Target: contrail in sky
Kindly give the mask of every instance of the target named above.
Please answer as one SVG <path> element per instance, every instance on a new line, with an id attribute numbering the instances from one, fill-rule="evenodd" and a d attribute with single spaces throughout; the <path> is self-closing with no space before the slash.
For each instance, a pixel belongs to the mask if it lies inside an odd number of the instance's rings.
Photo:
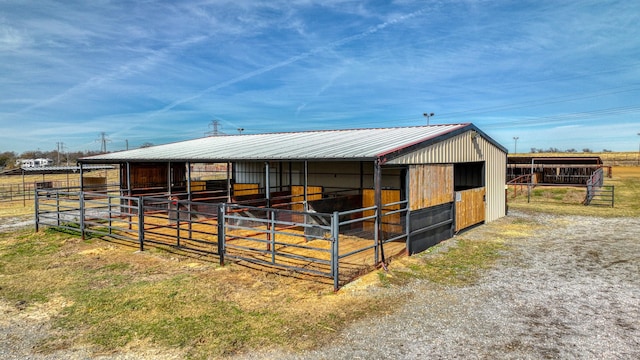
<path id="1" fill-rule="evenodd" d="M 161 109 L 151 114 L 151 116 L 163 113 L 168 111 L 179 105 L 186 103 L 201 97 L 207 93 L 221 89 L 226 87 L 252 78 L 310 57 L 316 54 L 325 52 L 366 37 L 376 33 L 392 25 L 398 24 L 420 15 L 425 12 L 425 8 L 405 15 L 403 15 L 372 27 L 361 33 L 341 39 L 324 46 L 318 47 L 312 50 L 296 55 L 277 63 L 263 67 L 231 79 L 209 87 L 191 96 L 174 101 Z"/>

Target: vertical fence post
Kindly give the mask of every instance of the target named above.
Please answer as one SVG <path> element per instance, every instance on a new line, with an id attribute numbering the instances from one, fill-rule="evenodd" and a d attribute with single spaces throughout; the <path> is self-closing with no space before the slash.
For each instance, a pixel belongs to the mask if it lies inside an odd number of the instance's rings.
<path id="1" fill-rule="evenodd" d="M 180 216 L 179 199 L 175 201 L 175 205 L 176 225 L 176 230 L 177 232 L 176 237 L 176 241 L 177 241 L 176 245 L 179 249 L 180 245 Z M 169 207 L 171 207 L 171 202 L 169 202 Z"/>
<path id="2" fill-rule="evenodd" d="M 138 204 L 137 208 L 138 214 L 138 231 L 139 245 L 139 249 L 140 251 L 144 251 L 144 199 L 141 195 L 138 199 Z"/>
<path id="3" fill-rule="evenodd" d="M 191 198 L 191 194 L 189 194 L 188 205 L 187 204 L 188 226 L 188 239 L 193 239 L 193 233 L 192 235 L 193 229 L 193 221 L 194 217 L 192 212 L 194 211 L 194 207 L 192 204 L 193 200 Z"/>
<path id="4" fill-rule="evenodd" d="M 107 194 L 107 198 L 108 204 L 107 208 L 108 214 L 108 232 L 111 236 L 112 232 L 112 198 L 111 196 Z"/>
<path id="5" fill-rule="evenodd" d="M 378 222 L 379 219 L 378 214 L 378 208 L 377 205 L 375 210 L 374 229 L 374 264 L 378 265 L 379 261 L 379 239 Z"/>
<path id="6" fill-rule="evenodd" d="M 611 186 L 611 205 L 612 209 L 614 207 L 615 193 L 615 187 L 613 186 Z"/>
<path id="7" fill-rule="evenodd" d="M 57 226 L 60 226 L 60 206 L 59 195 L 59 191 L 56 191 L 56 211 L 57 223 L 56 221 Z"/>
<path id="8" fill-rule="evenodd" d="M 38 232 L 39 230 L 39 199 L 38 197 L 37 190 L 35 190 L 34 199 L 34 205 L 35 225 L 35 231 Z"/>
<path id="9" fill-rule="evenodd" d="M 79 222 L 82 240 L 85 240 L 85 236 L 84 219 L 85 215 L 84 200 L 84 193 L 82 189 L 81 189 L 79 193 L 79 209 L 80 215 Z"/>
<path id="10" fill-rule="evenodd" d="M 271 256 L 271 260 L 272 264 L 275 264 L 275 235 L 276 237 L 275 230 L 275 210 L 271 209 L 269 210 L 270 216 L 270 238 Z"/>
<path id="11" fill-rule="evenodd" d="M 218 254 L 220 261 L 220 266 L 224 266 L 224 262 L 225 248 L 224 244 L 225 238 L 225 219 L 224 215 L 225 211 L 224 206 L 226 205 L 223 203 L 219 203 L 217 211 L 217 218 L 218 246 Z"/>
<path id="12" fill-rule="evenodd" d="M 332 270 L 331 270 L 334 282 L 334 291 L 339 291 L 339 227 L 339 212 L 334 211 L 332 215 L 331 224 L 331 260 Z"/>

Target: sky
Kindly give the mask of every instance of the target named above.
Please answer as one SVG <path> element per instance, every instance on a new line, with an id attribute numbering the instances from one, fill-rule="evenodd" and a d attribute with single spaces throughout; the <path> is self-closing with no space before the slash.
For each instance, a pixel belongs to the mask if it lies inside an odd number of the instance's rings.
<path id="1" fill-rule="evenodd" d="M 277 0 L 92 1 L 0 0 L 0 152 L 51 151 L 61 145 L 61 151 L 112 151 L 197 138 L 214 134 L 248 134 L 287 131 L 473 123 L 512 153 L 549 148 L 601 151 L 639 151 L 640 135 L 640 1 L 564 0 L 427 1 Z"/>

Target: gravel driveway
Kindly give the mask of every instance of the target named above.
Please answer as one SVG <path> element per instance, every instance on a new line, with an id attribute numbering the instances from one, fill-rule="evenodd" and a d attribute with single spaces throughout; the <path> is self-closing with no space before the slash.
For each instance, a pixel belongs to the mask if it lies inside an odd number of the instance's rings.
<path id="1" fill-rule="evenodd" d="M 476 285 L 464 287 L 444 287 L 422 282 L 405 291 L 413 292 L 410 300 L 396 311 L 380 318 L 367 319 L 354 324 L 336 336 L 336 342 L 324 348 L 300 354 L 282 354 L 274 352 L 252 355 L 247 358 L 320 359 L 442 359 L 460 358 L 481 359 L 507 358 L 516 359 L 572 358 L 589 359 L 640 359 L 640 218 L 616 218 L 610 219 L 574 216 L 563 216 L 510 212 L 510 221 L 532 219 L 543 225 L 539 233 L 512 241 L 510 253 Z M 489 226 L 477 228 L 463 235 L 467 237 L 482 237 Z"/>
<path id="2" fill-rule="evenodd" d="M 475 285 L 460 287 L 437 286 L 426 281 L 417 281 L 409 286 L 372 291 L 397 291 L 408 294 L 409 301 L 395 307 L 391 303 L 388 315 L 359 321 L 336 335 L 336 341 L 328 346 L 300 354 L 293 354 L 276 351 L 247 354 L 241 358 L 256 359 L 447 359 L 455 358 L 486 359 L 501 358 L 524 359 L 560 358 L 603 359 L 640 359 L 640 218 L 603 218 L 521 213 L 512 210 L 508 217 L 465 233 L 462 238 L 484 238 L 499 229 L 500 222 L 535 221 L 540 224 L 538 233 L 509 240 L 508 254 Z M 4 309 L 0 323 L 0 343 L 4 349 L 1 353 L 10 358 L 50 359 L 64 357 L 80 359 L 90 357 L 90 353 L 80 350 L 44 355 L 30 354 L 30 346 L 47 332 L 46 319 L 21 319 L 13 316 L 17 311 Z M 100 358 L 175 358 L 172 354 L 152 353 L 108 355 Z"/>

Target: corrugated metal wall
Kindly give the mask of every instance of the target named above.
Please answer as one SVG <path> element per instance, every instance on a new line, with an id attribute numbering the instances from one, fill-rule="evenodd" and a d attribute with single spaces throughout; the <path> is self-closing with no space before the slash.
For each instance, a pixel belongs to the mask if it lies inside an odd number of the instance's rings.
<path id="1" fill-rule="evenodd" d="M 490 222 L 504 216 L 506 212 L 505 201 L 506 166 L 507 154 L 475 132 L 467 131 L 467 132 L 435 144 L 426 148 L 401 156 L 386 163 L 389 164 L 402 164 L 406 165 L 419 164 L 444 164 L 485 161 L 486 197 L 486 221 Z"/>

